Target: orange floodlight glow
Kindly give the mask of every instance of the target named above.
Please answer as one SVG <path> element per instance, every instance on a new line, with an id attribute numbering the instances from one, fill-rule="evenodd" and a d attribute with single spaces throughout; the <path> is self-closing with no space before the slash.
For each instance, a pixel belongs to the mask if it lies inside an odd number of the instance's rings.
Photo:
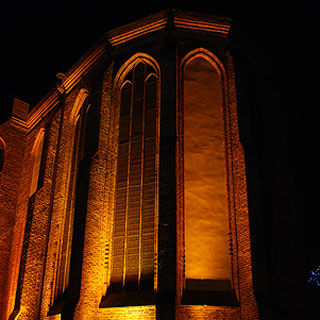
<path id="1" fill-rule="evenodd" d="M 186 263 L 186 279 L 200 279 L 223 280 L 230 279 L 230 262 L 228 251 L 227 201 L 225 173 L 224 131 L 222 113 L 222 91 L 221 80 L 218 72 L 210 62 L 203 58 L 192 59 L 185 67 L 184 74 L 184 155 L 185 207 L 185 241 Z"/>

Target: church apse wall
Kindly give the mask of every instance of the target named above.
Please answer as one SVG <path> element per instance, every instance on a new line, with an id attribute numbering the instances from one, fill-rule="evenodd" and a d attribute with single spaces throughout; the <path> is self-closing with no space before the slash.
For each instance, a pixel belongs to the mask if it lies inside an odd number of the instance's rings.
<path id="1" fill-rule="evenodd" d="M 7 229 L 6 238 L 1 240 L 1 309 L 2 319 L 203 319 L 259 319 L 259 312 L 253 288 L 250 233 L 248 211 L 244 154 L 239 138 L 236 92 L 233 60 L 227 41 L 231 23 L 229 19 L 183 12 L 174 10 L 162 12 L 108 32 L 65 74 L 59 74 L 57 86 L 30 111 L 24 102 L 15 101 L 12 118 L 0 126 L 0 147 L 2 200 L 1 227 Z M 19 147 L 16 153 L 13 147 L 18 143 Z M 17 168 L 12 176 L 13 166 Z"/>

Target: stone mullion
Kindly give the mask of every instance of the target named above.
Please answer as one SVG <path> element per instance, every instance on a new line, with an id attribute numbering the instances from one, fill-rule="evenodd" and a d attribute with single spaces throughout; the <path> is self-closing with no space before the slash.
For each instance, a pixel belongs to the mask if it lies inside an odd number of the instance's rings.
<path id="1" fill-rule="evenodd" d="M 129 282 L 125 285 L 133 286 L 132 289 L 139 283 L 135 283 L 139 278 L 140 242 L 141 203 L 141 185 L 142 163 L 141 155 L 142 153 L 142 141 L 143 133 L 139 133 L 140 123 L 142 130 L 141 118 L 143 111 L 143 90 L 141 97 L 139 89 L 141 85 L 143 86 L 145 74 L 144 70 L 141 77 L 141 73 L 137 72 L 135 67 L 135 71 L 133 77 L 133 89 L 131 111 L 131 122 L 129 143 L 131 147 L 129 155 L 129 160 L 128 162 L 130 170 L 128 175 L 129 179 L 128 217 L 126 227 L 127 225 L 127 240 L 126 256 L 127 262 L 126 279 Z M 136 229 L 135 224 L 136 220 L 138 220 L 138 226 Z M 139 204 L 136 204 L 136 199 L 138 199 Z M 138 113 L 141 108 L 141 115 Z M 137 276 L 136 280 L 134 278 L 135 274 Z M 135 254 L 138 257 L 135 259 Z M 136 170 L 140 171 L 138 174 Z"/>
<path id="2" fill-rule="evenodd" d="M 128 186 L 129 162 L 128 164 L 130 145 L 130 137 L 132 94 L 132 84 L 130 87 L 129 116 L 128 123 L 128 131 L 121 132 L 119 128 L 119 136 L 117 142 L 118 155 L 117 156 L 117 169 L 118 173 L 116 176 L 116 182 L 115 191 L 116 189 L 115 207 L 113 227 L 113 245 L 112 260 L 111 283 L 118 283 L 120 277 L 122 278 L 121 287 L 124 287 L 125 277 L 125 253 L 126 231 L 126 225 L 128 206 Z M 119 219 L 119 209 L 121 205 L 121 198 L 123 197 L 123 193 L 125 193 L 124 200 L 122 203 L 122 208 L 124 215 L 124 221 L 120 224 L 121 219 Z M 121 264 L 115 264 L 116 257 L 117 255 L 119 260 L 123 260 Z M 120 173 L 122 174 L 125 172 L 125 181 L 122 180 Z M 128 139 L 128 142 L 123 142 L 120 146 L 120 140 L 124 139 Z M 120 100 L 122 103 L 122 96 L 123 92 L 121 92 Z M 121 127 L 121 114 L 119 122 Z M 122 248 L 121 250 L 119 247 L 119 243 Z M 121 232 L 122 226 L 123 228 L 123 232 Z M 115 269 L 121 269 L 121 271 L 117 270 Z M 121 196 L 121 189 L 122 191 L 122 197 Z M 120 230 L 115 230 L 120 228 Z M 116 246 L 118 247 L 116 251 Z M 124 172 L 122 172 L 124 168 Z"/>
<path id="3" fill-rule="evenodd" d="M 145 127 L 144 144 L 145 151 L 144 153 L 143 192 L 142 225 L 142 232 L 141 236 L 142 240 L 141 256 L 142 264 L 141 276 L 142 280 L 147 280 L 148 282 L 147 286 L 150 286 L 149 280 L 153 280 L 152 285 L 154 288 L 154 269 L 155 237 L 155 219 L 156 203 L 155 198 L 156 192 L 155 177 L 156 173 L 155 169 L 156 161 L 156 129 L 157 125 L 156 120 L 156 107 L 157 103 L 156 99 L 157 93 L 157 82 L 155 81 L 150 83 L 146 82 L 145 87 L 145 114 L 144 123 Z"/>
<path id="4" fill-rule="evenodd" d="M 142 125 L 141 144 L 141 153 L 140 157 L 141 161 L 140 174 L 140 203 L 139 236 L 139 256 L 138 269 L 139 267 L 138 274 L 138 288 L 140 288 L 141 277 L 142 267 L 142 244 L 143 246 L 142 238 L 142 234 L 143 212 L 143 198 L 144 192 L 143 188 L 144 168 L 144 156 L 145 150 L 144 146 L 145 124 L 145 114 L 146 96 L 145 98 L 146 92 L 146 86 L 144 82 L 143 96 L 142 103 L 143 103 L 142 108 L 142 122 L 141 127 Z M 146 77 L 146 71 L 144 74 L 144 80 Z"/>
<path id="5" fill-rule="evenodd" d="M 131 89 L 132 90 L 131 95 L 130 111 L 129 124 L 128 156 L 127 161 L 127 172 L 126 193 L 126 205 L 125 220 L 124 224 L 125 228 L 124 233 L 124 244 L 123 271 L 123 281 L 122 285 L 124 289 L 125 286 L 126 276 L 127 269 L 126 271 L 127 255 L 127 247 L 128 235 L 127 237 L 128 229 L 128 220 L 129 202 L 130 180 L 130 173 L 131 151 L 131 146 L 132 140 L 131 142 L 132 128 L 132 118 L 133 102 L 133 98 L 134 82 Z"/>

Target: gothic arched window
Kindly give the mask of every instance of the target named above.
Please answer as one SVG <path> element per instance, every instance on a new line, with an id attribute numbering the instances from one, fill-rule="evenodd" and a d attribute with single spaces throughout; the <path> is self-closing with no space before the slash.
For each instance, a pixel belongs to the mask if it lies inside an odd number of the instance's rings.
<path id="1" fill-rule="evenodd" d="M 2 172 L 4 163 L 5 155 L 5 146 L 3 141 L 0 137 L 0 172 Z"/>
<path id="2" fill-rule="evenodd" d="M 84 239 L 84 229 L 85 221 L 91 158 L 97 150 L 98 146 L 99 122 L 99 116 L 97 108 L 90 104 L 88 94 L 86 90 L 81 90 L 75 105 L 75 112 L 71 120 L 72 127 L 74 131 L 71 163 L 70 182 L 66 215 L 65 225 L 63 233 L 63 242 L 60 257 L 55 295 L 56 301 L 63 299 L 67 287 L 70 295 L 77 291 L 81 272 L 82 254 Z"/>
<path id="3" fill-rule="evenodd" d="M 30 192 L 30 196 L 31 196 L 36 192 L 38 188 L 39 176 L 41 166 L 42 158 L 45 136 L 45 130 L 41 129 L 37 136 L 31 153 L 32 155 L 32 162 L 33 160 L 32 169 L 32 174 Z"/>
<path id="4" fill-rule="evenodd" d="M 185 262 L 186 293 L 202 291 L 211 292 L 223 291 L 230 292 L 231 274 L 231 263 L 228 243 L 229 239 L 228 202 L 226 172 L 225 134 L 223 112 L 223 88 L 220 73 L 212 60 L 204 55 L 194 57 L 186 62 L 183 71 L 183 106 L 184 124 L 183 135 L 184 147 L 183 151 L 184 163 L 184 180 Z"/>
<path id="5" fill-rule="evenodd" d="M 158 75 L 154 68 L 144 61 L 135 64 L 131 71 L 127 74 L 122 83 L 120 93 L 120 109 L 116 187 L 113 237 L 112 262 L 110 285 L 109 292 L 154 290 L 154 268 L 156 239 L 155 232 L 155 222 L 157 195 L 157 115 Z"/>

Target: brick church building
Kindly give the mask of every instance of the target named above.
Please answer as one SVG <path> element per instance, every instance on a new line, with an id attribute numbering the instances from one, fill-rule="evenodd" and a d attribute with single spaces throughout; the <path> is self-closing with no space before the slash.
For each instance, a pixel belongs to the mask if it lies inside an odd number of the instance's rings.
<path id="1" fill-rule="evenodd" d="M 283 200 L 292 196 L 289 186 L 280 201 L 272 193 L 266 205 L 265 196 L 272 188 L 262 183 L 267 171 L 284 174 L 281 165 L 281 150 L 275 142 L 279 136 L 266 134 L 274 109 L 267 107 L 271 94 L 264 82 L 263 67 L 258 59 L 241 41 L 230 19 L 175 10 L 166 10 L 107 32 L 64 74 L 57 74 L 57 85 L 33 108 L 19 99 L 14 100 L 11 119 L 0 125 L 0 302 L 0 320 L 113 319 L 181 319 L 276 319 L 275 314 L 289 315 L 291 319 L 299 319 L 301 302 L 297 290 L 297 260 L 293 264 L 296 236 L 282 227 L 294 228 L 294 220 L 287 217 L 288 207 L 277 205 Z M 259 159 L 265 153 L 268 167 L 262 175 Z"/>

